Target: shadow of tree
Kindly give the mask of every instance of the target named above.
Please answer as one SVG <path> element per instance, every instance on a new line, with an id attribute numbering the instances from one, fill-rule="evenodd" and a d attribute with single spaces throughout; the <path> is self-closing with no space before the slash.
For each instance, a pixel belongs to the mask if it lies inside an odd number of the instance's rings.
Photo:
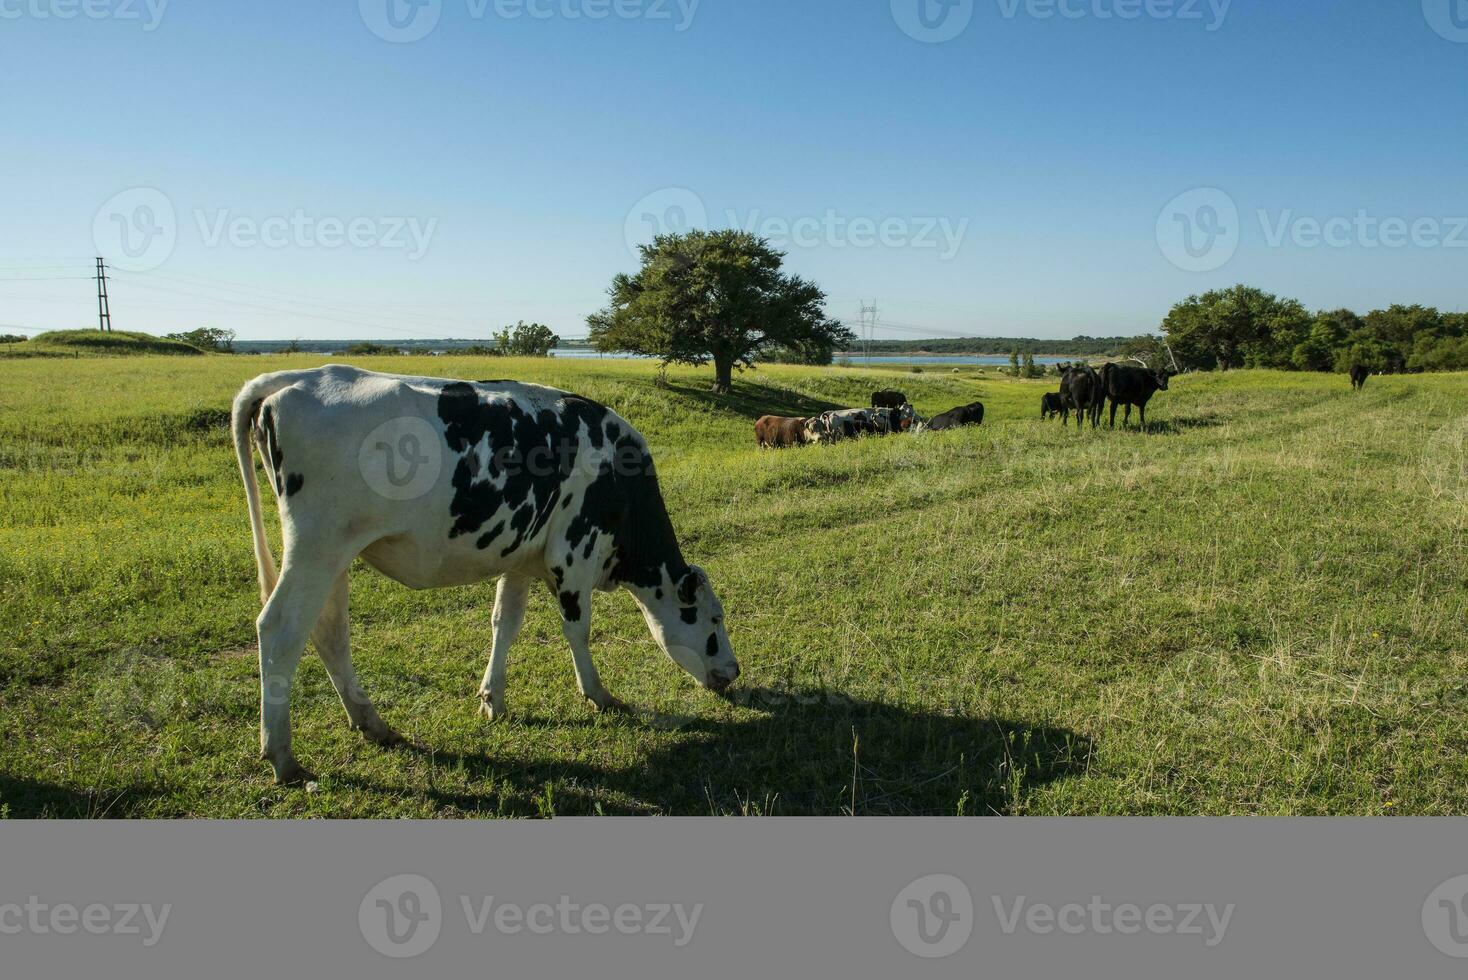
<path id="1" fill-rule="evenodd" d="M 666 389 L 707 408 L 730 412 L 755 421 L 763 415 L 778 415 L 792 417 L 808 417 L 850 406 L 810 397 L 788 389 L 745 380 L 735 380 L 732 392 L 726 395 L 713 393 L 709 388 L 679 383 L 667 383 Z"/>
<path id="2" fill-rule="evenodd" d="M 18 819 L 127 817 L 135 814 L 143 803 L 168 794 L 158 787 L 134 786 L 80 790 L 28 778 L 0 774 L 0 798 L 10 817 Z"/>
<path id="3" fill-rule="evenodd" d="M 1093 747 L 1089 739 L 1065 729 L 998 718 L 980 718 L 848 698 L 828 692 L 789 693 L 757 689 L 741 691 L 737 699 L 760 714 L 740 721 L 641 716 L 626 722 L 671 730 L 664 744 L 628 767 L 606 768 L 579 761 L 545 760 L 518 766 L 477 753 L 434 753 L 435 762 L 487 781 L 494 790 L 484 795 L 429 789 L 428 793 L 441 807 L 529 816 L 544 810 L 540 797 L 550 788 L 556 815 L 653 813 L 695 815 L 734 813 L 900 815 L 1003 814 L 1012 810 L 1018 794 L 1084 769 Z"/>

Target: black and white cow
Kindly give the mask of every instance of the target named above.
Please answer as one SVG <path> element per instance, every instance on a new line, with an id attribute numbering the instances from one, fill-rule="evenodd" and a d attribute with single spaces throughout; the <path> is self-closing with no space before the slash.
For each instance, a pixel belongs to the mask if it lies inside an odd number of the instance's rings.
<path id="1" fill-rule="evenodd" d="M 555 389 L 508 381 L 471 382 L 377 374 L 342 365 L 262 375 L 245 385 L 234 401 L 231 427 L 246 492 L 264 610 L 258 618 L 262 694 L 261 749 L 281 784 L 314 779 L 292 755 L 289 701 L 293 676 L 308 636 L 314 641 L 353 727 L 380 744 L 401 739 L 381 718 L 353 674 L 348 639 L 348 569 L 356 557 L 414 590 L 461 585 L 498 576 L 490 660 L 478 692 L 482 709 L 491 719 L 504 717 L 507 653 L 522 624 L 530 585 L 540 579 L 556 594 L 580 692 L 600 710 L 623 707 L 601 684 L 589 648 L 591 593 L 625 588 L 633 595 L 659 647 L 707 689 L 722 690 L 740 674 L 725 628 L 723 609 L 704 572 L 684 560 L 662 498 L 647 443 L 625 420 L 599 404 Z M 253 433 L 278 499 L 285 548 L 279 573 L 265 537 L 250 442 Z"/>

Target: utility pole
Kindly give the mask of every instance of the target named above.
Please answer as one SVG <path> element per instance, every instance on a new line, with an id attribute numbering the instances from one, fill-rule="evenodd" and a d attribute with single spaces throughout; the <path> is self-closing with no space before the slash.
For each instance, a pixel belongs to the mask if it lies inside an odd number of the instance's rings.
<path id="1" fill-rule="evenodd" d="M 111 332 L 112 328 L 110 313 L 110 307 L 107 289 L 107 279 L 105 261 L 103 257 L 96 257 L 96 279 L 98 286 L 98 303 L 99 331 Z"/>
<path id="2" fill-rule="evenodd" d="M 863 331 L 864 347 L 864 357 L 870 367 L 870 342 L 874 334 L 878 310 L 875 298 L 870 306 L 863 301 L 861 308 L 860 321 Z"/>

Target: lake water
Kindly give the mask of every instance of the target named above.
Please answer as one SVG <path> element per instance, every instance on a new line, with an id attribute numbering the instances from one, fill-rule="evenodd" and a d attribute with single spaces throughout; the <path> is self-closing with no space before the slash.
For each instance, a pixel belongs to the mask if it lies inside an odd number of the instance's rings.
<path id="1" fill-rule="evenodd" d="M 838 358 L 838 363 L 844 363 L 854 366 L 872 366 L 916 364 L 924 365 L 979 366 L 1006 366 L 1010 363 L 1007 355 L 943 355 L 921 354 L 893 354 L 889 355 L 854 355 Z M 554 349 L 551 353 L 554 357 L 572 358 L 649 359 L 639 355 L 615 354 L 603 355 L 596 351 L 582 348 Z M 1055 356 L 1035 356 L 1035 363 L 1047 365 L 1075 359 Z"/>

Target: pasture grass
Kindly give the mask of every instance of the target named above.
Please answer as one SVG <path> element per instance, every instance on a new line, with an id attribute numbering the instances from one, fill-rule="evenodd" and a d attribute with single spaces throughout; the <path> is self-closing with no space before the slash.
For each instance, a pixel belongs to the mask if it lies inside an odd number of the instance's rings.
<path id="1" fill-rule="evenodd" d="M 408 817 L 582 814 L 1460 814 L 1468 812 L 1468 550 L 1468 375 L 1380 377 L 1355 394 L 1343 377 L 1259 372 L 1184 376 L 1153 400 L 1150 430 L 1078 431 L 1038 420 L 1038 396 L 1051 385 L 964 372 L 768 367 L 739 377 L 732 397 L 708 394 L 709 372 L 674 369 L 661 389 L 649 364 L 628 361 L 360 358 L 366 368 L 473 378 L 514 377 L 568 388 L 615 407 L 650 439 L 685 555 L 706 568 L 722 597 L 744 674 L 729 701 L 701 692 L 656 650 L 628 595 L 596 597 L 592 648 L 609 689 L 641 710 L 633 716 L 596 716 L 579 699 L 551 595 L 538 590 L 509 668 L 509 722 L 489 724 L 476 713 L 475 691 L 488 653 L 493 584 L 414 594 L 359 564 L 352 574 L 353 654 L 367 691 L 415 747 L 383 751 L 350 732 L 319 660 L 303 659 L 294 699 L 296 754 L 322 777 L 314 792 L 274 787 L 257 751 L 256 600 L 245 507 L 225 426 L 231 395 L 257 372 L 326 363 L 324 356 L 263 356 L 0 361 L 0 812 L 12 816 L 211 817 L 287 816 Z M 865 403 L 874 386 L 903 388 L 925 415 L 979 398 L 989 409 L 982 428 L 774 452 L 755 449 L 752 418 Z"/>

